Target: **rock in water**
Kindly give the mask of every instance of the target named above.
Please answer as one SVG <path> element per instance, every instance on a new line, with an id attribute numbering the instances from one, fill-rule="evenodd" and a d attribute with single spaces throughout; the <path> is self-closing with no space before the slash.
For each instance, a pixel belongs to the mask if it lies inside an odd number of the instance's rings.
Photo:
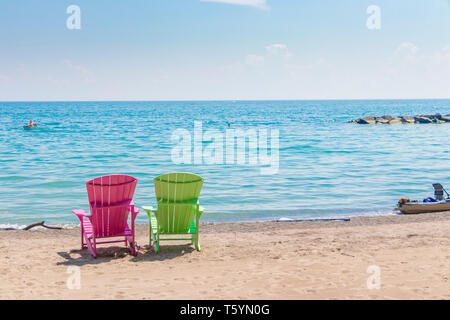
<path id="1" fill-rule="evenodd" d="M 402 123 L 402 119 L 400 118 L 394 118 L 390 120 L 389 119 L 389 124 L 395 124 Z"/>
<path id="2" fill-rule="evenodd" d="M 413 117 L 409 116 L 402 116 L 401 119 L 402 122 L 405 123 L 414 123 L 415 121 L 415 119 Z"/>
<path id="3" fill-rule="evenodd" d="M 425 124 L 434 122 L 429 118 L 424 116 L 417 116 L 419 117 L 415 117 L 415 121 L 418 123 Z"/>
<path id="4" fill-rule="evenodd" d="M 378 117 L 374 120 L 376 120 L 376 123 L 386 124 L 390 123 L 388 122 L 390 121 L 382 117 Z"/>
<path id="5" fill-rule="evenodd" d="M 393 118 L 393 117 L 389 115 L 385 115 L 381 117 L 368 116 L 361 118 L 349 121 L 349 123 L 368 124 L 386 124 L 409 123 L 411 124 L 416 123 L 424 124 L 435 123 L 441 123 L 450 122 L 450 114 L 443 116 L 439 113 L 431 115 L 423 115 L 423 114 L 412 117 L 413 116 L 402 116 Z"/>
<path id="6" fill-rule="evenodd" d="M 363 118 L 359 119 L 358 118 L 358 123 L 361 124 L 375 124 L 376 122 L 374 117 L 370 116 L 366 117 Z"/>

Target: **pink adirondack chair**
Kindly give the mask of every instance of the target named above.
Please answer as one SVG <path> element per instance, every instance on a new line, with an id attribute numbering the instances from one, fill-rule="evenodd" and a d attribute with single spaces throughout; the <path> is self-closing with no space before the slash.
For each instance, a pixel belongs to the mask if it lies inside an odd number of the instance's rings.
<path id="1" fill-rule="evenodd" d="M 124 242 L 126 247 L 129 243 L 131 252 L 134 256 L 138 254 L 137 247 L 135 240 L 135 219 L 140 210 L 134 207 L 133 197 L 137 183 L 137 179 L 131 176 L 125 175 L 110 175 L 96 178 L 87 182 L 86 184 L 91 213 L 87 213 L 83 210 L 73 210 L 72 212 L 80 219 L 81 227 L 81 249 L 88 248 L 94 258 L 97 258 L 97 244 Z M 124 237 L 124 240 L 103 241 L 99 243 L 98 239 L 111 238 L 116 237 Z M 131 230 L 128 224 L 128 216 L 131 211 Z"/>

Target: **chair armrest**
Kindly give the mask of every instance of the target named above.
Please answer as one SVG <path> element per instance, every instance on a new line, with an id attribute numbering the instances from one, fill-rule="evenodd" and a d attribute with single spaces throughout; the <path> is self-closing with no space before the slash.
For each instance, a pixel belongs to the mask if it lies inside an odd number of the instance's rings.
<path id="1" fill-rule="evenodd" d="M 146 213 L 148 214 L 152 212 L 157 212 L 157 210 L 151 206 L 143 206 L 142 209 L 145 210 Z"/>
<path id="2" fill-rule="evenodd" d="M 72 214 L 73 212 L 80 220 L 81 221 L 82 221 L 84 217 L 89 217 L 91 216 L 90 212 L 89 214 L 85 212 L 86 211 L 79 209 L 75 209 L 77 210 L 72 210 Z"/>
<path id="3" fill-rule="evenodd" d="M 84 212 L 86 211 L 79 209 L 75 209 L 77 210 L 72 210 L 72 214 L 73 213 L 78 216 L 91 216 L 91 214 L 89 213 Z"/>
<path id="4" fill-rule="evenodd" d="M 141 211 L 139 210 L 141 209 L 134 207 L 133 208 L 134 211 L 132 211 L 136 214 L 137 214 Z M 131 211 L 131 208 L 130 209 Z"/>

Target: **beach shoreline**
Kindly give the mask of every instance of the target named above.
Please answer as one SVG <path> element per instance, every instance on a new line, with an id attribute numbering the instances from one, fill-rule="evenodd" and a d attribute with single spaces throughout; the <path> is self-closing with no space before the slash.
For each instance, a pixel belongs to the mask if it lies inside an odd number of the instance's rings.
<path id="1" fill-rule="evenodd" d="M 215 221 L 213 220 L 201 219 L 205 222 L 201 222 L 202 225 L 229 224 L 261 223 L 274 222 L 279 223 L 306 222 L 326 222 L 345 221 L 363 217 L 386 217 L 400 215 L 403 214 L 393 210 L 391 211 L 379 214 L 363 214 L 365 213 L 357 214 L 329 216 L 323 216 L 316 218 L 309 216 L 304 218 L 300 217 L 290 217 L 282 216 L 264 219 L 259 219 L 255 218 L 246 220 L 239 220 L 235 221 L 231 220 L 219 220 Z M 72 229 L 79 228 L 79 220 L 72 223 L 52 223 L 52 220 L 30 220 L 28 222 L 16 223 L 17 222 L 9 223 L 4 223 L 0 224 L 0 232 L 9 231 L 19 231 L 34 224 L 43 222 L 48 226 L 66 229 Z M 144 220 L 135 220 L 135 225 L 148 225 L 148 218 L 146 215 Z M 46 228 L 39 226 L 35 226 L 31 231 L 39 230 L 43 231 L 47 230 Z M 142 214 L 137 216 L 142 218 Z M 11 229 L 17 229 L 15 230 L 9 230 Z"/>
<path id="2" fill-rule="evenodd" d="M 116 246 L 99 246 L 97 259 L 93 259 L 87 250 L 80 251 L 80 229 L 0 232 L 0 299 L 385 299 L 450 299 L 449 271 L 447 267 L 450 254 L 450 212 L 417 215 L 401 215 L 353 218 L 348 221 L 204 223 L 200 226 L 201 253 L 185 242 L 174 245 L 162 245 L 160 254 L 156 254 L 148 246 L 148 226 L 137 225 L 136 235 L 140 249 L 138 257 L 131 256 L 127 248 Z M 374 265 L 379 271 L 380 289 L 368 288 L 369 277 L 373 276 Z M 80 288 L 73 288 L 73 275 L 80 274 Z"/>

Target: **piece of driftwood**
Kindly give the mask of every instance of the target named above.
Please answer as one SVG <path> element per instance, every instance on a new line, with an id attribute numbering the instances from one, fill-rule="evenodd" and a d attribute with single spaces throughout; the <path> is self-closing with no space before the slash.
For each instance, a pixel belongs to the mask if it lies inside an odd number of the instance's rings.
<path id="1" fill-rule="evenodd" d="M 43 222 L 40 222 L 29 225 L 22 229 L 14 228 L 11 227 L 7 228 L 0 228 L 0 231 L 12 231 L 16 230 L 27 231 L 35 227 L 40 226 L 41 226 L 48 229 L 60 230 L 64 228 L 60 227 L 50 226 L 45 225 L 45 221 L 41 221 Z"/>

